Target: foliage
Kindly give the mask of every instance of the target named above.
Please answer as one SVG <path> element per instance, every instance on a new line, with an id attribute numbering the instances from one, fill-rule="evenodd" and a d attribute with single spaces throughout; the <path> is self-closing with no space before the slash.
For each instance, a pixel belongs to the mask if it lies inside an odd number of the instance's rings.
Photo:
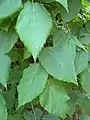
<path id="1" fill-rule="evenodd" d="M 90 0 L 0 0 L 0 68 L 1 66 L 0 73 L 0 120 L 58 120 L 63 119 L 67 120 L 78 119 L 88 119 L 90 115 Z"/>

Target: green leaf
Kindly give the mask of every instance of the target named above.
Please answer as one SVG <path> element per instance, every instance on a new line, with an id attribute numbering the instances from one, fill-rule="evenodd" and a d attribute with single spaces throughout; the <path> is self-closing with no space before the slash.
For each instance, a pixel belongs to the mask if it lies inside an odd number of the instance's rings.
<path id="1" fill-rule="evenodd" d="M 90 63 L 90 48 L 89 46 L 88 53 L 88 60 Z"/>
<path id="2" fill-rule="evenodd" d="M 3 97 L 0 95 L 0 120 L 7 120 L 7 114 L 6 103 Z"/>
<path id="3" fill-rule="evenodd" d="M 90 33 L 90 20 L 86 22 L 85 26 L 87 31 Z"/>
<path id="4" fill-rule="evenodd" d="M 39 108 L 35 108 L 34 110 L 34 114 L 31 110 L 30 112 L 25 111 L 23 114 L 25 120 L 41 120 L 41 118 L 43 114 L 43 113 Z"/>
<path id="5" fill-rule="evenodd" d="M 71 117 L 72 117 L 74 112 L 75 112 L 76 108 L 76 106 L 72 104 L 71 105 L 68 101 L 69 109 L 69 110 L 67 114 Z"/>
<path id="6" fill-rule="evenodd" d="M 15 31 L 12 30 L 8 32 L 1 30 L 0 33 L 0 54 L 3 54 L 9 52 L 12 48 L 16 42 L 18 38 L 18 36 L 15 32 Z"/>
<path id="7" fill-rule="evenodd" d="M 80 36 L 84 36 L 89 35 L 89 34 L 86 29 L 85 26 L 81 26 L 79 33 L 80 32 L 79 34 Z"/>
<path id="8" fill-rule="evenodd" d="M 70 12 L 67 12 L 61 5 L 60 7 L 60 11 L 62 18 L 64 22 L 68 22 L 75 18 L 78 14 L 80 10 L 81 6 L 81 0 L 69 0 L 68 3 L 68 11 Z"/>
<path id="9" fill-rule="evenodd" d="M 90 64 L 89 62 L 87 69 L 83 72 L 80 74 L 81 83 L 84 90 L 90 95 Z"/>
<path id="10" fill-rule="evenodd" d="M 90 34 L 88 34 L 84 36 L 79 38 L 81 43 L 84 44 L 88 45 L 89 43 L 90 45 Z"/>
<path id="11" fill-rule="evenodd" d="M 76 40 L 75 38 L 75 43 L 78 47 L 83 49 L 83 50 L 87 51 L 84 46 L 83 44 L 82 46 L 82 44 L 75 36 Z"/>
<path id="12" fill-rule="evenodd" d="M 81 50 L 82 51 L 78 51 L 76 54 L 75 65 L 75 69 L 77 74 L 81 73 L 85 68 L 86 70 L 86 68 L 88 64 L 88 52 Z"/>
<path id="13" fill-rule="evenodd" d="M 18 88 L 19 102 L 19 107 L 25 104 L 26 103 L 30 102 L 31 101 L 37 97 L 43 90 L 47 81 L 48 75 L 48 73 L 44 70 L 40 64 L 31 64 L 29 67 L 24 70 L 22 79 L 20 81 Z"/>
<path id="14" fill-rule="evenodd" d="M 23 120 L 23 119 L 18 112 L 17 114 L 13 114 L 9 115 L 7 120 Z"/>
<path id="15" fill-rule="evenodd" d="M 26 47 L 25 49 L 24 47 L 24 59 L 26 59 L 30 57 L 31 55 L 31 54 Z"/>
<path id="16" fill-rule="evenodd" d="M 11 84 L 13 85 L 19 82 L 22 76 L 23 72 L 23 70 L 19 69 L 21 68 L 17 66 L 13 68 L 14 69 L 10 71 L 10 77 L 9 75 L 8 85 Z"/>
<path id="17" fill-rule="evenodd" d="M 22 1 L 20 0 L 0 0 L 0 19 L 2 19 L 10 16 L 19 11 L 22 7 Z"/>
<path id="18" fill-rule="evenodd" d="M 25 105 L 24 107 L 28 108 L 28 107 L 32 108 L 32 106 L 37 106 L 38 103 L 39 105 L 39 96 L 37 97 L 33 100 L 31 100 L 33 101 L 26 104 Z"/>
<path id="19" fill-rule="evenodd" d="M 85 115 L 81 115 L 79 118 L 79 120 L 88 120 L 89 118 L 89 116 Z"/>
<path id="20" fill-rule="evenodd" d="M 0 67 L 3 69 L 0 69 L 0 83 L 6 87 L 7 87 L 7 82 L 9 78 L 9 73 L 11 61 L 9 57 L 5 55 L 0 55 Z"/>
<path id="21" fill-rule="evenodd" d="M 74 35 L 77 35 L 79 32 L 81 28 L 81 27 L 80 23 L 75 21 L 74 23 L 73 21 L 69 23 L 69 28 Z"/>
<path id="22" fill-rule="evenodd" d="M 68 1 L 66 0 L 54 0 L 60 3 L 67 11 L 68 13 L 68 3 L 67 5 Z"/>
<path id="23" fill-rule="evenodd" d="M 40 103 L 43 108 L 44 106 L 44 109 L 48 111 L 48 112 L 52 114 L 63 118 L 65 117 L 68 110 L 69 110 L 67 102 L 68 99 L 69 101 L 69 97 L 65 91 L 63 87 L 60 83 L 61 82 L 54 79 L 49 79 L 43 92 L 40 97 Z"/>
<path id="24" fill-rule="evenodd" d="M 43 113 L 39 108 L 35 108 L 35 115 L 37 118 L 41 118 L 43 114 Z"/>
<path id="25" fill-rule="evenodd" d="M 90 2 L 90 0 L 85 0 L 88 2 Z"/>
<path id="26" fill-rule="evenodd" d="M 68 4 L 67 0 L 40 0 L 40 2 L 49 3 L 51 3 L 55 1 L 59 2 L 67 11 L 68 13 Z"/>
<path id="27" fill-rule="evenodd" d="M 82 92 L 75 90 L 77 91 L 71 91 L 69 94 L 71 98 L 69 101 L 69 105 L 70 103 L 74 108 L 75 105 L 79 105 L 81 109 L 82 113 L 84 113 L 88 115 L 90 115 L 90 97 L 89 99 L 86 95 L 86 93 L 80 93 Z"/>
<path id="28" fill-rule="evenodd" d="M 4 91 L 1 93 L 3 97 L 4 97 L 7 104 L 8 113 L 12 113 L 13 111 L 13 107 L 15 103 L 15 96 L 16 90 L 16 86 L 12 86 L 12 88 L 10 90 L 6 91 Z"/>
<path id="29" fill-rule="evenodd" d="M 31 112 L 33 111 L 29 112 L 24 112 L 23 115 L 25 120 L 35 120 L 36 115 L 35 117 L 34 114 Z M 36 118 L 36 120 L 37 120 L 37 119 Z M 38 118 L 38 120 L 39 120 L 39 119 Z"/>
<path id="30" fill-rule="evenodd" d="M 76 53 L 75 48 L 75 44 L 71 38 L 67 36 L 67 38 L 65 39 L 61 39 L 61 41 L 55 43 L 57 44 L 53 47 L 51 48 L 46 48 L 43 50 L 42 51 L 39 56 L 39 59 L 42 65 L 50 75 L 51 75 L 55 78 L 63 81 L 70 82 L 77 84 L 76 79 L 76 75 L 74 65 L 74 61 Z"/>
<path id="31" fill-rule="evenodd" d="M 70 51 L 68 51 L 72 56 L 75 61 L 76 51 L 76 47 L 75 43 L 76 37 L 73 35 L 67 32 L 67 33 L 63 30 L 59 30 L 55 35 L 53 39 L 53 43 L 55 47 L 61 47 L 61 48 L 65 47 Z"/>
<path id="32" fill-rule="evenodd" d="M 8 53 L 7 53 L 9 57 L 10 57 L 13 62 L 18 61 L 20 61 L 20 63 L 23 59 L 24 54 L 23 56 L 24 52 L 24 49 L 23 48 L 13 47 L 13 49 L 10 49 L 12 50 Z"/>
<path id="33" fill-rule="evenodd" d="M 34 60 L 35 62 L 37 57 L 37 56 L 39 53 L 41 49 L 46 41 L 48 36 L 50 33 L 52 26 L 52 20 L 49 14 L 46 10 L 41 4 L 37 3 L 32 4 L 31 2 L 27 2 L 24 7 L 24 8 L 20 13 L 17 21 L 16 28 L 19 35 L 22 41 L 28 49 L 28 51 L 32 53 Z"/>
<path id="34" fill-rule="evenodd" d="M 8 30 L 10 26 L 12 21 L 11 22 L 11 18 L 9 18 L 1 20 L 0 25 L 0 29 L 3 30 L 8 31 Z"/>
<path id="35" fill-rule="evenodd" d="M 81 108 L 83 114 L 84 112 L 85 114 L 90 116 L 90 98 L 86 96 L 83 98 L 81 98 L 81 101 L 79 100 L 80 101 L 79 104 Z"/>
<path id="36" fill-rule="evenodd" d="M 48 115 L 44 115 L 43 119 L 46 120 L 61 120 L 57 117 L 49 114 Z"/>

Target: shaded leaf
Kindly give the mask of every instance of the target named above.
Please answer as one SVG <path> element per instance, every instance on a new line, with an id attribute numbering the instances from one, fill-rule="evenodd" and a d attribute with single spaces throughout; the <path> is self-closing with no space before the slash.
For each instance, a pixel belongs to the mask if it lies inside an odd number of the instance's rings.
<path id="1" fill-rule="evenodd" d="M 9 52 L 12 48 L 16 42 L 18 38 L 18 35 L 14 32 L 16 31 L 12 31 L 14 30 L 8 32 L 1 30 L 0 33 L 0 54 L 3 54 Z"/>
<path id="2" fill-rule="evenodd" d="M 9 75 L 8 86 L 10 84 L 14 85 L 19 82 L 22 76 L 23 72 L 24 71 L 19 68 L 21 67 L 17 67 L 17 66 L 13 68 L 14 69 L 10 71 L 10 77 Z"/>
<path id="3" fill-rule="evenodd" d="M 31 54 L 26 47 L 25 49 L 24 47 L 24 59 L 26 59 L 30 57 L 31 55 Z"/>
<path id="4" fill-rule="evenodd" d="M 10 115 L 9 115 L 7 120 L 23 120 L 23 118 L 19 115 L 21 114 L 12 114 Z"/>
<path id="5" fill-rule="evenodd" d="M 48 112 L 52 114 L 63 118 L 65 117 L 68 110 L 69 110 L 68 105 L 66 101 L 70 99 L 69 98 L 63 87 L 60 82 L 61 81 L 58 81 L 54 79 L 49 79 L 43 92 L 40 97 L 40 103 L 43 108 L 44 106 L 44 109 L 48 111 Z"/>
<path id="6" fill-rule="evenodd" d="M 18 60 L 21 62 L 23 59 L 24 54 L 23 56 L 24 52 L 24 49 L 23 48 L 19 48 L 13 47 L 13 49 L 10 49 L 12 50 L 8 53 L 7 53 L 9 57 L 10 57 L 13 62 L 17 61 Z"/>
<path id="7" fill-rule="evenodd" d="M 75 37 L 76 38 L 75 41 L 76 45 L 80 48 L 81 48 L 86 51 L 87 51 L 82 43 Z"/>
<path id="8" fill-rule="evenodd" d="M 15 103 L 15 96 L 16 88 L 15 87 L 17 86 L 13 86 L 13 88 L 11 88 L 11 89 L 7 91 L 3 91 L 2 94 L 2 95 L 5 99 L 7 106 L 8 112 L 11 113 L 13 112 L 13 108 Z"/>
<path id="9" fill-rule="evenodd" d="M 0 19 L 2 19 L 8 17 L 17 12 L 22 8 L 22 1 L 20 0 L 0 0 Z"/>
<path id="10" fill-rule="evenodd" d="M 80 23 L 75 21 L 76 22 L 70 22 L 69 24 L 69 28 L 74 35 L 78 35 L 78 33 L 79 33 L 81 28 L 81 24 Z"/>
<path id="11" fill-rule="evenodd" d="M 0 83 L 6 87 L 7 87 L 7 82 L 9 78 L 9 74 L 11 61 L 9 57 L 5 55 L 0 55 L 0 67 L 3 69 L 0 69 Z"/>
<path id="12" fill-rule="evenodd" d="M 89 116 L 85 115 L 81 115 L 79 118 L 79 120 L 89 120 Z"/>
<path id="13" fill-rule="evenodd" d="M 60 10 L 60 11 L 62 18 L 64 22 L 68 22 L 75 18 L 78 14 L 80 10 L 81 6 L 81 0 L 68 0 L 68 10 L 69 12 L 66 11 L 61 5 Z"/>
<path id="14" fill-rule="evenodd" d="M 66 0 L 54 0 L 60 3 L 67 11 L 68 13 L 68 1 Z"/>
<path id="15" fill-rule="evenodd" d="M 90 33 L 90 20 L 86 22 L 85 26 L 87 31 Z"/>
<path id="16" fill-rule="evenodd" d="M 88 61 L 90 61 L 90 47 L 88 50 Z"/>
<path id="17" fill-rule="evenodd" d="M 67 0 L 39 0 L 42 2 L 47 3 L 51 3 L 55 1 L 59 2 L 67 11 L 68 13 L 68 4 Z"/>
<path id="18" fill-rule="evenodd" d="M 81 83 L 84 90 L 90 95 L 90 63 L 89 63 L 86 70 L 80 74 Z"/>
<path id="19" fill-rule="evenodd" d="M 76 54 L 75 65 L 75 69 L 77 74 L 81 73 L 85 68 L 86 70 L 86 68 L 88 64 L 88 52 L 86 52 L 82 50 L 80 52 L 79 50 Z"/>
<path id="20" fill-rule="evenodd" d="M 7 120 L 7 114 L 6 103 L 3 97 L 0 95 L 0 120 Z"/>
<path id="21" fill-rule="evenodd" d="M 23 115 L 25 120 L 35 120 L 35 117 L 33 113 L 31 112 L 33 111 L 29 112 L 27 111 L 26 113 L 25 111 Z M 36 118 L 36 120 L 37 120 L 37 119 Z"/>
<path id="22" fill-rule="evenodd" d="M 9 31 L 7 30 L 9 29 L 11 22 L 11 18 L 9 18 L 1 20 L 0 25 L 1 30 Z"/>
<path id="23" fill-rule="evenodd" d="M 82 37 L 80 37 L 80 41 L 82 44 L 86 44 L 86 45 L 90 44 L 90 34 L 88 34 Z"/>
<path id="24" fill-rule="evenodd" d="M 26 110 L 26 113 L 25 111 L 23 115 L 25 120 L 36 120 L 34 119 L 39 120 L 41 120 L 42 114 L 43 114 L 41 110 L 39 108 L 35 108 L 34 113 L 32 111 L 28 112 Z"/>
<path id="25" fill-rule="evenodd" d="M 81 93 L 80 91 L 73 91 L 69 93 L 69 95 L 71 99 L 69 101 L 69 105 L 70 103 L 73 107 L 73 109 L 75 105 L 79 105 L 81 109 L 82 113 L 84 113 L 88 115 L 90 115 L 90 100 L 86 95 L 85 93 Z"/>
<path id="26" fill-rule="evenodd" d="M 61 120 L 57 117 L 49 114 L 48 115 L 44 115 L 44 118 L 42 119 L 47 120 Z"/>

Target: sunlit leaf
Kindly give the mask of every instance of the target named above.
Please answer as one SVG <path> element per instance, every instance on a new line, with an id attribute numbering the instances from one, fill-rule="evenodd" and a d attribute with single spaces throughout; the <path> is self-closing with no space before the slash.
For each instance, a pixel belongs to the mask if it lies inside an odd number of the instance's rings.
<path id="1" fill-rule="evenodd" d="M 21 39 L 25 45 L 28 49 L 28 51 L 32 53 L 34 60 L 36 60 L 37 56 L 39 53 L 41 49 L 46 41 L 48 36 L 50 33 L 52 26 L 52 20 L 49 14 L 46 10 L 41 4 L 37 3 L 32 4 L 31 2 L 27 2 L 24 7 L 24 8 L 20 13 L 17 21 L 16 28 L 19 35 Z"/>
<path id="2" fill-rule="evenodd" d="M 19 101 L 18 99 L 19 103 L 18 107 L 19 105 L 19 107 L 25 104 L 26 103 L 30 102 L 31 101 L 37 97 L 43 90 L 47 81 L 48 74 L 40 64 L 30 64 L 30 66 L 24 70 L 22 80 L 21 78 L 18 88 Z"/>

